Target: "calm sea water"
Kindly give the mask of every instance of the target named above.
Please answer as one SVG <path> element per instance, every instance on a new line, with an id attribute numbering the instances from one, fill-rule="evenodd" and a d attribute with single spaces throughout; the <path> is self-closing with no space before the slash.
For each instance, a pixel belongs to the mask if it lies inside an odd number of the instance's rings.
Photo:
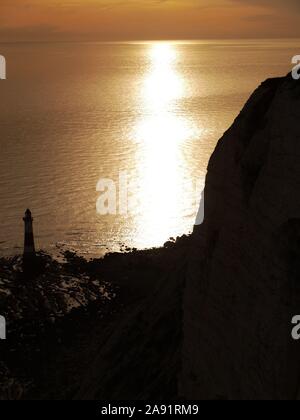
<path id="1" fill-rule="evenodd" d="M 162 245 L 168 238 L 190 232 L 195 221 L 200 193 L 204 182 L 208 160 L 219 138 L 230 125 L 253 90 L 265 78 L 286 74 L 291 67 L 291 57 L 298 53 L 299 41 L 217 41 L 185 43 L 103 44 L 99 43 L 63 44 L 0 44 L 0 54 L 6 55 L 8 80 L 0 82 L 0 221 L 0 254 L 21 252 L 23 239 L 23 213 L 28 206 L 32 211 L 35 219 L 34 227 L 38 247 L 52 251 L 59 245 L 90 255 L 102 255 L 109 250 L 119 250 L 121 245 L 142 248 Z M 98 180 L 105 178 L 114 182 L 118 199 L 120 172 L 123 181 L 127 177 L 131 210 L 129 214 L 101 215 L 96 212 L 96 203 L 101 194 L 95 190 Z"/>

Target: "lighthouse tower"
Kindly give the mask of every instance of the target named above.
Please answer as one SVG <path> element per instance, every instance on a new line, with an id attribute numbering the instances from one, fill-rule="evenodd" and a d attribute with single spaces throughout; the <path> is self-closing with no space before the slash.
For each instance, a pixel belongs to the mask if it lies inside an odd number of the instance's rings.
<path id="1" fill-rule="evenodd" d="M 28 208 L 25 213 L 25 217 L 23 219 L 25 226 L 24 248 L 24 253 L 23 255 L 24 259 L 29 260 L 34 259 L 36 255 L 34 242 L 33 225 L 33 220 L 31 212 Z"/>

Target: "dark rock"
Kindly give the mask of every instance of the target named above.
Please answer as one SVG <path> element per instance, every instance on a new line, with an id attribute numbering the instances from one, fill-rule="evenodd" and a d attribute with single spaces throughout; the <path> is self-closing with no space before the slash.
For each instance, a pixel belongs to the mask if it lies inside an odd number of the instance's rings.
<path id="1" fill-rule="evenodd" d="M 183 361 L 180 390 L 181 394 L 193 399 L 216 399 L 219 394 L 231 399 L 291 399 L 299 396 L 300 359 L 299 354 L 300 346 L 291 339 L 291 320 L 300 310 L 299 276 L 300 164 L 300 84 L 289 75 L 285 78 L 270 80 L 262 84 L 252 96 L 233 125 L 220 141 L 209 163 L 205 194 L 205 223 L 196 229 L 191 239 L 194 245 L 190 258 L 185 295 Z"/>

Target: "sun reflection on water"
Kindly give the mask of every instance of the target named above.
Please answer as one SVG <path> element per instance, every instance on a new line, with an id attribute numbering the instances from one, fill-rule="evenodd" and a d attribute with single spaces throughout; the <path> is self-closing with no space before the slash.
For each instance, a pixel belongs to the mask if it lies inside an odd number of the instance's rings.
<path id="1" fill-rule="evenodd" d="M 182 96 L 184 88 L 183 81 L 175 69 L 177 56 L 176 47 L 175 45 L 167 44 L 153 44 L 149 53 L 149 57 L 151 61 L 151 65 L 149 74 L 147 74 L 144 84 L 144 89 L 143 93 L 146 107 L 157 113 L 162 112 L 170 111 L 170 102 L 179 98 Z"/>
<path id="2" fill-rule="evenodd" d="M 162 243 L 174 233 L 174 224 L 177 224 L 177 230 L 180 231 L 178 224 L 182 223 L 178 218 L 183 206 L 183 184 L 185 164 L 183 154 L 183 148 L 185 141 L 191 139 L 195 132 L 195 128 L 191 122 L 183 113 L 179 111 L 178 102 L 185 95 L 185 80 L 176 67 L 178 62 L 178 52 L 176 44 L 158 43 L 149 46 L 150 67 L 143 83 L 142 96 L 142 106 L 145 111 L 142 119 L 138 121 L 134 129 L 134 138 L 139 146 L 139 152 L 137 157 L 140 189 L 139 196 L 139 211 L 137 235 L 136 241 L 143 246 L 148 247 Z"/>

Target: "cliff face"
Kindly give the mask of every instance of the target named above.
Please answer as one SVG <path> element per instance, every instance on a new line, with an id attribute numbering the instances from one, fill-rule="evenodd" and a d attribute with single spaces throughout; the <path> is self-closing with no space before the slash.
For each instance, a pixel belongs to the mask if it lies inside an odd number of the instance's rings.
<path id="1" fill-rule="evenodd" d="M 191 240 L 192 246 L 189 258 L 184 301 L 184 335 L 182 353 L 183 360 L 179 386 L 181 395 L 194 399 L 228 399 L 295 398 L 300 395 L 300 344 L 291 339 L 291 318 L 300 312 L 300 84 L 289 75 L 285 78 L 274 79 L 264 82 L 253 94 L 239 116 L 220 141 L 209 163 L 205 194 L 205 222 L 196 228 Z"/>

